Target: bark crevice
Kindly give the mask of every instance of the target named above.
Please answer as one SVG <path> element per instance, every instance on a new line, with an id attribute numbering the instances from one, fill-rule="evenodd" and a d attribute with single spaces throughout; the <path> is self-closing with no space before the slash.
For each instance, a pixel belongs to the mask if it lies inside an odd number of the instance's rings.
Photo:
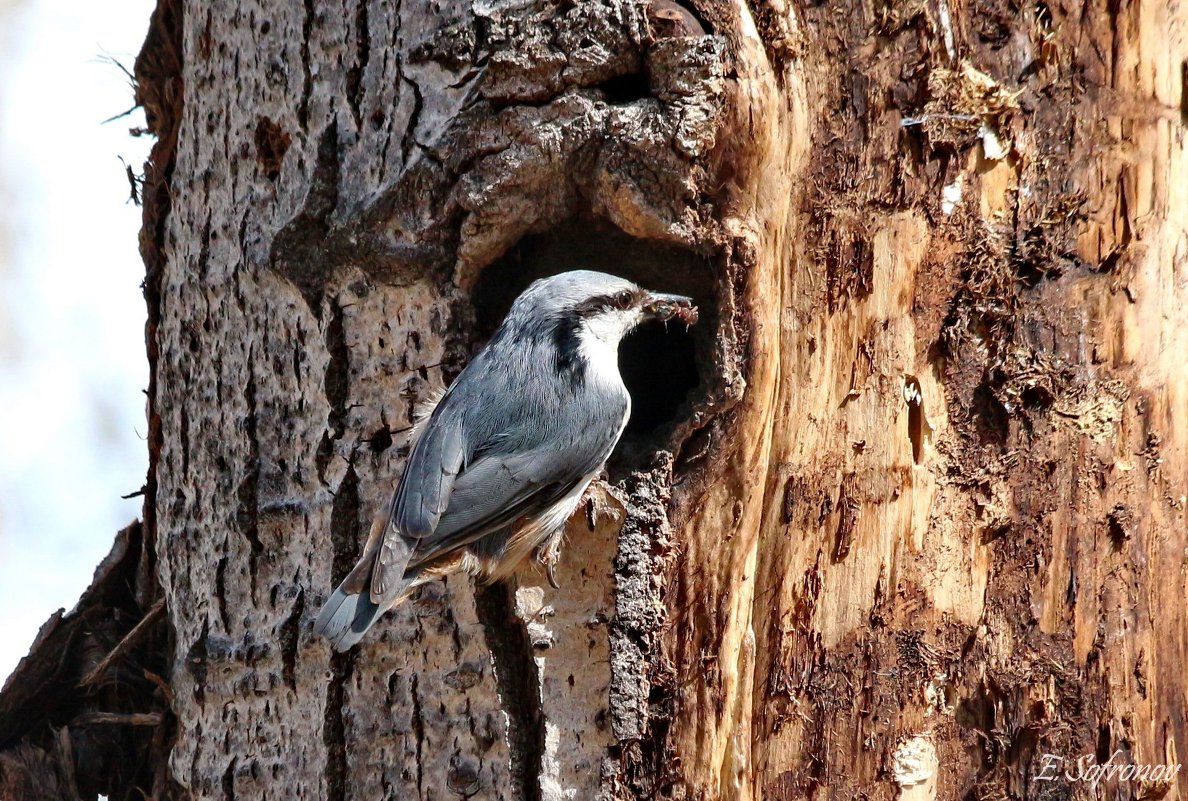
<path id="1" fill-rule="evenodd" d="M 534 646 L 525 621 L 520 620 L 516 612 L 515 588 L 507 582 L 475 588 L 475 608 L 490 652 L 501 704 L 509 716 L 509 737 L 512 758 L 511 773 L 519 790 L 517 797 L 520 801 L 541 801 L 542 761 L 545 749 L 545 720 L 542 714 L 540 676 L 534 655 Z"/>
<path id="2" fill-rule="evenodd" d="M 322 731 L 322 740 L 326 753 L 326 763 L 324 777 L 327 798 L 331 801 L 344 801 L 348 796 L 348 749 L 344 711 L 346 702 L 345 683 L 355 660 L 351 653 L 333 653 L 330 658 L 329 670 L 330 674 L 326 695 Z"/>

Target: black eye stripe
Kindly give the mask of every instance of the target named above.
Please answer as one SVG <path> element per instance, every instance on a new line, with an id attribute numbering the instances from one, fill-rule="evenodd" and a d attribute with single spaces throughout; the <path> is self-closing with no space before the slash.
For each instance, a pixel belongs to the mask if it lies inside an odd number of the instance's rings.
<path id="1" fill-rule="evenodd" d="M 593 297 L 576 305 L 573 310 L 581 316 L 588 316 L 613 309 L 625 309 L 631 306 L 636 299 L 637 293 L 630 290 L 622 290 L 612 294 Z"/>
<path id="2" fill-rule="evenodd" d="M 602 298 L 592 298 L 575 305 L 574 310 L 578 315 L 583 317 L 590 316 L 600 311 L 603 307 Z"/>

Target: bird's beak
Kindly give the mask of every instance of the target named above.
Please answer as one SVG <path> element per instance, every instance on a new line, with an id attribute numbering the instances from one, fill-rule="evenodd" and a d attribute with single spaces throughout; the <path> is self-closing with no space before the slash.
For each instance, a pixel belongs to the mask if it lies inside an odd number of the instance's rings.
<path id="1" fill-rule="evenodd" d="M 650 316 L 663 321 L 675 319 L 688 325 L 696 324 L 698 320 L 698 311 L 691 298 L 674 294 L 656 293 L 651 293 L 643 308 L 644 312 Z"/>

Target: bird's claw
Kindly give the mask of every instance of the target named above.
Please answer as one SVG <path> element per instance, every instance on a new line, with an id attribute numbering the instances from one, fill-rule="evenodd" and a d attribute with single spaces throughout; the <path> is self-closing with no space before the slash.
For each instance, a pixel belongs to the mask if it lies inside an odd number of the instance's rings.
<path id="1" fill-rule="evenodd" d="M 560 589 L 560 585 L 555 576 L 555 570 L 560 554 L 561 537 L 557 535 L 548 540 L 537 548 L 536 561 L 544 567 L 547 580 L 552 589 Z"/>

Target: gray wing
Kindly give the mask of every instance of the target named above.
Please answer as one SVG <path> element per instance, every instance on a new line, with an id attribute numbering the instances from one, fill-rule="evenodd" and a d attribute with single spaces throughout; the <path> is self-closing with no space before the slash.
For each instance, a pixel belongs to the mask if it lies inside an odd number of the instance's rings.
<path id="1" fill-rule="evenodd" d="M 439 405 L 428 425 L 412 449 L 403 475 L 390 503 L 380 530 L 371 536 L 380 536 L 379 552 L 370 573 L 370 597 L 375 604 L 385 600 L 400 586 L 400 580 L 420 540 L 436 531 L 442 515 L 448 507 L 454 484 L 464 464 L 467 454 L 463 419 L 457 410 Z"/>
<path id="2" fill-rule="evenodd" d="M 546 447 L 512 455 L 494 455 L 483 458 L 465 471 L 454 485 L 450 504 L 433 536 L 422 541 L 411 562 L 412 566 L 423 564 L 507 525 L 525 515 L 530 516 L 549 507 L 585 479 L 602 464 L 615 442 L 613 436 L 605 436 L 565 449 Z"/>
<path id="3" fill-rule="evenodd" d="M 463 465 L 466 455 L 463 422 L 458 414 L 444 414 L 431 422 L 414 448 L 393 501 L 392 525 L 406 536 L 419 539 L 432 533 L 438 526 L 441 516 L 448 507 L 454 483 Z"/>
<path id="4" fill-rule="evenodd" d="M 451 502 L 436 531 L 421 539 L 403 536 L 391 522 L 390 514 L 377 515 L 363 558 L 327 601 L 314 624 L 314 631 L 328 637 L 337 651 L 345 651 L 359 641 L 367 630 L 417 576 L 423 565 L 436 557 L 466 545 L 515 521 L 518 517 L 550 507 L 589 475 L 585 473 L 575 481 L 569 478 L 590 462 L 558 460 L 548 451 L 540 450 L 509 457 L 491 456 L 481 459 L 454 480 Z M 613 438 L 606 449 L 613 447 Z"/>
<path id="5" fill-rule="evenodd" d="M 397 513 L 387 528 L 371 588 L 371 598 L 377 601 L 402 584 L 405 573 L 512 523 L 523 515 L 531 516 L 550 507 L 602 465 L 618 440 L 622 421 L 621 415 L 618 420 L 608 419 L 605 424 L 584 426 L 565 437 L 546 438 L 546 444 L 516 453 L 488 453 L 448 477 L 448 496 L 438 497 L 446 506 L 437 516 L 432 532 L 413 538 L 398 522 Z M 419 490 L 404 494 L 404 486 L 411 479 L 436 481 L 440 472 L 418 465 L 417 472 L 404 474 L 395 512 L 401 512 L 400 503 L 405 499 L 425 496 L 427 492 Z"/>

